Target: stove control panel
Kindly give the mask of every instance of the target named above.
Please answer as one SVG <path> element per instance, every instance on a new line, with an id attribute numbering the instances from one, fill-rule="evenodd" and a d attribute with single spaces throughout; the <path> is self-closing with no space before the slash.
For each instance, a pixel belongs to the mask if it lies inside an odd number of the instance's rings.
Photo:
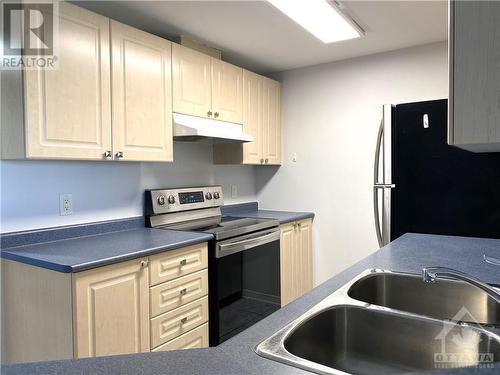
<path id="1" fill-rule="evenodd" d="M 204 202 L 203 191 L 194 191 L 192 192 L 182 192 L 178 193 L 179 197 L 179 202 L 182 206 L 182 204 L 187 204 L 200 203 Z M 211 193 L 206 193 L 209 194 Z"/>
<path id="2" fill-rule="evenodd" d="M 197 209 L 223 206 L 223 195 L 221 186 L 209 186 L 207 187 L 171 189 L 146 190 L 146 215 L 152 215 Z"/>

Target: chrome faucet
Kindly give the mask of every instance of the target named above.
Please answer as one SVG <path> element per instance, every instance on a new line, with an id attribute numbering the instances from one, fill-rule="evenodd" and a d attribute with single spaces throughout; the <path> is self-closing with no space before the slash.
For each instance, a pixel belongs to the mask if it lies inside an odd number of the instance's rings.
<path id="1" fill-rule="evenodd" d="M 494 288 L 486 284 L 467 274 L 460 271 L 449 268 L 443 267 L 423 267 L 422 271 L 422 275 L 423 281 L 428 283 L 435 282 L 437 278 L 445 278 L 459 280 L 464 281 L 472 285 L 481 289 L 485 292 L 498 303 L 500 303 L 500 292 Z"/>

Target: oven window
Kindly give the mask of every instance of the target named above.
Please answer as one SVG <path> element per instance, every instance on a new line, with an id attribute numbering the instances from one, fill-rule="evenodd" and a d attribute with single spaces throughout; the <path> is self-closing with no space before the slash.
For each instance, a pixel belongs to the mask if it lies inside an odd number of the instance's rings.
<path id="1" fill-rule="evenodd" d="M 223 342 L 254 324 L 277 310 L 281 307 L 280 288 L 280 274 L 279 241 L 276 241 L 217 259 L 217 272 L 218 278 L 217 282 L 219 330 L 219 343 Z"/>

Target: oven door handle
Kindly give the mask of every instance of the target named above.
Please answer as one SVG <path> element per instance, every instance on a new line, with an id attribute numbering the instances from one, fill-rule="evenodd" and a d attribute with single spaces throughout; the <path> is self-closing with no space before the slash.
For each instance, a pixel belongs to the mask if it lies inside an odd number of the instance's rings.
<path id="1" fill-rule="evenodd" d="M 256 235 L 247 236 L 243 239 L 235 241 L 216 243 L 216 250 L 215 254 L 216 258 L 219 258 L 250 249 L 259 246 L 272 242 L 276 241 L 280 239 L 280 232 L 279 228 L 268 231 L 260 232 Z"/>

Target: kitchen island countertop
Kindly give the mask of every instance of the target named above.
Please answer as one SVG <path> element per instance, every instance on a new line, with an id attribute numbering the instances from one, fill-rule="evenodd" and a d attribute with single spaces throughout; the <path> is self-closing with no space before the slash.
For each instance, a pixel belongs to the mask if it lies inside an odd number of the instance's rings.
<path id="1" fill-rule="evenodd" d="M 378 268 L 403 272 L 420 273 L 422 266 L 446 266 L 460 270 L 491 284 L 500 285 L 500 267 L 483 262 L 483 254 L 499 257 L 500 253 L 500 240 L 481 239 L 415 234 L 407 234 L 331 278 L 308 293 L 216 348 L 139 354 L 59 361 L 1 366 L 2 374 L 191 374 L 216 375 L 231 374 L 305 374 L 309 372 L 260 357 L 253 351 L 257 344 L 299 316 L 363 271 L 370 268 Z M 485 369 L 468 368 L 448 370 L 442 373 L 465 374 L 499 374 L 500 363 L 496 363 L 493 368 Z"/>

